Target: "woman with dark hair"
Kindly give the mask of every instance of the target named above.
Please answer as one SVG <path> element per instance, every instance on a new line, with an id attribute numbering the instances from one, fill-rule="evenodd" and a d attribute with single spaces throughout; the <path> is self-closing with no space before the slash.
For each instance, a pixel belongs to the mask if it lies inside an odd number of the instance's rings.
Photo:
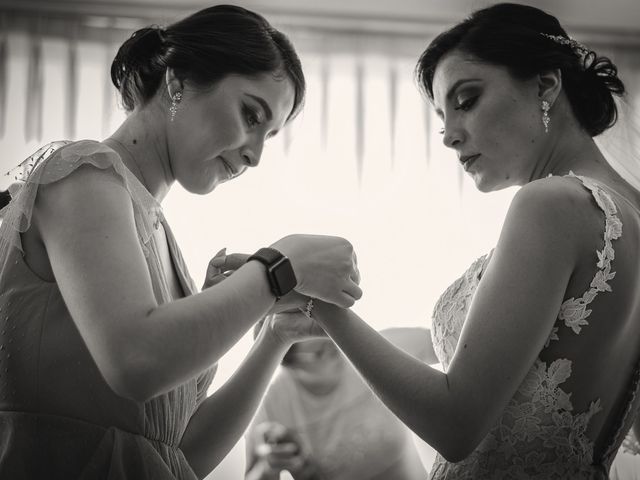
<path id="1" fill-rule="evenodd" d="M 432 340 L 444 371 L 438 371 L 395 348 L 351 311 L 317 301 L 312 314 L 384 402 L 407 425 L 440 453 L 431 472 L 432 479 L 605 479 L 616 452 L 635 417 L 640 381 L 640 295 L 640 194 L 608 164 L 593 138 L 615 124 L 617 111 L 613 96 L 625 93 L 613 64 L 570 38 L 554 17 L 536 8 L 511 4 L 498 4 L 479 11 L 435 39 L 420 58 L 416 74 L 443 124 L 443 143 L 457 152 L 460 164 L 483 193 L 519 185 L 495 249 L 475 262 L 440 298 L 433 313 Z"/>
<path id="2" fill-rule="evenodd" d="M 275 368 L 291 344 L 308 336 L 309 320 L 305 318 L 291 326 L 276 326 L 263 332 L 234 376 L 210 398 L 205 397 L 219 358 L 258 320 L 270 312 L 306 306 L 308 295 L 348 308 L 361 294 L 355 258 L 351 245 L 339 237 L 290 235 L 257 252 L 229 278 L 197 293 L 159 204 L 176 181 L 191 193 L 206 194 L 259 163 L 265 140 L 278 132 L 301 108 L 305 85 L 300 63 L 291 43 L 261 16 L 236 6 L 216 6 L 196 13 L 168 27 L 141 29 L 122 45 L 112 65 L 112 77 L 129 115 L 119 129 L 105 141 L 60 142 L 47 146 L 18 168 L 22 184 L 13 190 L 0 231 L 0 477 L 10 479 L 192 479 L 205 477 L 236 443 L 250 421 Z"/>

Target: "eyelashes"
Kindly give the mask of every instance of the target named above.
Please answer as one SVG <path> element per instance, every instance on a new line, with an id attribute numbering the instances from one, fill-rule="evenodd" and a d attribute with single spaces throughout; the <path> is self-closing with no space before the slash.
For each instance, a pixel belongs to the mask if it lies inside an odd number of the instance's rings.
<path id="1" fill-rule="evenodd" d="M 454 108 L 456 110 L 468 111 L 475 103 L 478 97 L 479 96 L 473 96 L 458 103 Z"/>
<path id="2" fill-rule="evenodd" d="M 243 104 L 243 113 L 245 117 L 246 124 L 250 127 L 254 127 L 261 124 L 261 118 L 259 113 L 257 110 L 246 104 Z"/>
<path id="3" fill-rule="evenodd" d="M 251 130 L 266 124 L 265 113 L 261 108 L 257 108 L 247 103 L 242 103 L 242 115 L 247 126 Z M 280 130 L 271 130 L 265 135 L 264 140 L 268 140 L 274 137 Z"/>
<path id="4" fill-rule="evenodd" d="M 454 107 L 454 110 L 462 111 L 465 112 L 470 110 L 474 105 L 478 99 L 478 95 L 475 95 L 457 103 Z M 438 134 L 444 135 L 445 131 L 444 127 L 438 130 Z"/>

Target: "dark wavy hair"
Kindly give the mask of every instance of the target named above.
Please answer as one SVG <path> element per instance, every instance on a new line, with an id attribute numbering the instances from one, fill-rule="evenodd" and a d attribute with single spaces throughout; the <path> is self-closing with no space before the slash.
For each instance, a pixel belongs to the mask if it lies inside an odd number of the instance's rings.
<path id="1" fill-rule="evenodd" d="M 622 96 L 625 92 L 624 83 L 617 77 L 617 68 L 608 58 L 599 56 L 593 50 L 581 56 L 571 47 L 544 36 L 545 34 L 569 38 L 566 32 L 555 17 L 537 8 L 518 4 L 500 3 L 475 12 L 462 22 L 437 36 L 422 54 L 415 69 L 417 81 L 423 91 L 433 101 L 433 77 L 439 61 L 448 53 L 455 50 L 469 54 L 487 63 L 506 67 L 515 78 L 529 79 L 537 74 L 554 69 L 561 70 L 563 87 L 575 116 L 582 127 L 594 138 L 615 124 L 617 117 L 617 108 L 613 95 Z"/>
<path id="2" fill-rule="evenodd" d="M 306 86 L 301 64 L 292 44 L 285 35 L 271 26 L 265 18 L 244 8 L 228 5 L 217 5 L 197 12 L 165 28 L 154 26 L 143 28 L 133 33 L 120 47 L 111 65 L 111 79 L 121 95 L 124 108 L 130 112 L 137 106 L 146 104 L 155 94 L 162 83 L 167 68 L 172 68 L 179 79 L 188 80 L 201 87 L 210 87 L 227 75 L 236 74 L 248 76 L 269 73 L 276 77 L 289 78 L 293 84 L 295 93 L 294 106 L 288 118 L 294 117 L 300 110 L 304 101 Z"/>

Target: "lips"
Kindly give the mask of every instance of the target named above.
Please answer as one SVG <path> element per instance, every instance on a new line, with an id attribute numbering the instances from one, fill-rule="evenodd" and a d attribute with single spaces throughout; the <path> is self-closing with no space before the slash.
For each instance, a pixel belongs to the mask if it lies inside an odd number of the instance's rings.
<path id="1" fill-rule="evenodd" d="M 480 154 L 475 154 L 473 155 L 468 155 L 462 156 L 460 157 L 460 161 L 462 164 L 466 172 L 472 164 L 476 161 L 479 156 L 480 158 Z"/>
<path id="2" fill-rule="evenodd" d="M 220 157 L 222 161 L 225 168 L 229 174 L 229 178 L 232 178 L 238 175 L 238 172 L 233 168 L 231 164 L 227 162 L 224 158 Z"/>

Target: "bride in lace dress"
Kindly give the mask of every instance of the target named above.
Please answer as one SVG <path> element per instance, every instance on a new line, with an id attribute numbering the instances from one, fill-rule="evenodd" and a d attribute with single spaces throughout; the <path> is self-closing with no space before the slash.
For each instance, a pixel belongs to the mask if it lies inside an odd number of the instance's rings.
<path id="1" fill-rule="evenodd" d="M 611 462 L 635 416 L 639 380 L 640 336 L 640 193 L 609 165 L 593 139 L 615 124 L 617 111 L 613 96 L 625 93 L 614 64 L 569 38 L 557 19 L 535 8 L 521 5 L 500 4 L 475 12 L 468 19 L 437 37 L 422 55 L 417 66 L 418 79 L 443 123 L 443 143 L 457 152 L 462 168 L 471 176 L 479 190 L 488 192 L 521 185 L 510 207 L 496 248 L 475 262 L 438 300 L 433 317 L 433 343 L 445 372 L 435 370 L 391 345 L 351 311 L 317 302 L 312 315 L 341 348 L 376 393 L 399 418 L 440 453 L 431 472 L 431 479 L 607 479 Z"/>

